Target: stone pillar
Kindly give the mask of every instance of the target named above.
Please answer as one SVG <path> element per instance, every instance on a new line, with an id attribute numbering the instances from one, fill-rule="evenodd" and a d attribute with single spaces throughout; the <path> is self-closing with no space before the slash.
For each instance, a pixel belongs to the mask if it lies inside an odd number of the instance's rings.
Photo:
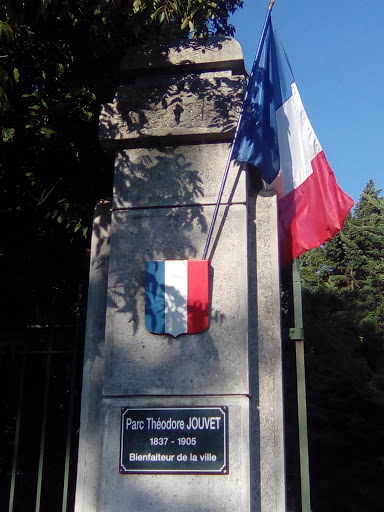
<path id="1" fill-rule="evenodd" d="M 286 503 L 285 480 L 284 430 L 283 402 L 281 334 L 280 315 L 280 274 L 278 248 L 278 236 L 276 227 L 278 218 L 277 205 L 277 197 L 275 192 L 263 190 L 255 197 L 256 227 L 257 325 L 258 378 L 260 450 L 260 511 L 265 512 L 277 512 L 285 510 Z"/>
<path id="2" fill-rule="evenodd" d="M 115 156 L 115 176 L 110 224 L 107 213 L 98 208 L 94 227 L 84 372 L 76 512 L 112 512 L 126 510 L 133 512 L 261 511 L 260 482 L 261 477 L 258 405 L 258 394 L 249 382 L 258 380 L 257 347 L 257 306 L 249 307 L 248 294 L 256 298 L 255 238 L 251 241 L 249 234 L 252 217 L 249 213 L 245 172 L 232 164 L 208 257 L 210 265 L 210 327 L 201 334 L 173 336 L 150 334 L 145 327 L 144 281 L 146 260 L 201 259 L 207 235 L 243 96 L 245 73 L 240 45 L 232 38 L 216 38 L 205 43 L 185 42 L 172 46 L 141 47 L 130 51 L 122 65 L 123 80 L 111 104 L 104 105 L 100 119 L 100 140 Z M 168 474 L 153 472 L 120 474 L 120 438 L 122 430 L 122 407 L 134 409 L 217 408 L 226 412 L 227 423 L 226 470 L 219 474 L 180 473 Z M 274 307 L 273 314 L 279 333 L 280 315 Z M 281 512 L 283 508 L 264 508 Z M 268 478 L 267 486 L 276 485 Z"/>

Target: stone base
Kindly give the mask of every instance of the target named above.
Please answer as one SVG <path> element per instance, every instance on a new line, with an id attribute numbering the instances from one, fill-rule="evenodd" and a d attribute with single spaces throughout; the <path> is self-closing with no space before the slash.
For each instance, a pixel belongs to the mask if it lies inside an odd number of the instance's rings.
<path id="1" fill-rule="evenodd" d="M 99 491 L 99 510 L 106 512 L 119 512 L 125 510 L 132 512 L 246 512 L 250 511 L 249 494 L 249 412 L 249 401 L 247 397 L 225 396 L 201 397 L 152 397 L 104 399 L 102 408 L 103 420 L 102 443 L 103 453 Z M 176 406 L 197 407 L 212 406 L 228 406 L 228 449 L 229 471 L 227 475 L 187 474 L 119 474 L 120 449 L 121 407 L 137 408 L 172 407 Z"/>

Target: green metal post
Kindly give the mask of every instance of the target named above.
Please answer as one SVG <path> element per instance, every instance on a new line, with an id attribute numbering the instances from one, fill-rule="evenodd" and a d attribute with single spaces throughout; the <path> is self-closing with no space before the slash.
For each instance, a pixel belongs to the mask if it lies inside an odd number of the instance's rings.
<path id="1" fill-rule="evenodd" d="M 35 512 L 40 512 L 41 503 L 42 483 L 44 463 L 45 451 L 46 436 L 47 426 L 48 406 L 49 392 L 49 384 L 51 371 L 52 355 L 52 344 L 50 341 L 49 346 L 46 367 L 44 386 L 44 394 L 43 403 L 42 420 L 40 440 L 40 449 L 38 471 L 38 475 L 36 497 Z"/>
<path id="2" fill-rule="evenodd" d="M 23 407 L 24 385 L 26 364 L 27 348 L 27 335 L 25 332 L 24 337 L 24 342 L 22 360 L 19 383 L 18 404 L 15 433 L 14 442 L 13 460 L 12 464 L 11 483 L 9 501 L 9 505 L 8 512 L 13 512 L 14 508 L 14 502 L 15 488 L 17 472 L 17 466 L 19 446 L 20 437 L 21 419 L 22 411 Z"/>
<path id="3" fill-rule="evenodd" d="M 310 490 L 309 467 L 307 420 L 306 397 L 305 369 L 304 352 L 304 336 L 302 306 L 302 299 L 300 269 L 300 264 L 299 259 L 295 259 L 292 266 L 293 288 L 294 316 L 295 328 L 291 329 L 290 338 L 295 340 L 296 352 L 297 389 L 298 411 L 299 439 L 300 463 L 301 485 L 301 490 L 302 512 L 310 512 Z"/>
<path id="4" fill-rule="evenodd" d="M 62 512 L 67 512 L 68 497 L 70 464 L 71 454 L 71 439 L 72 435 L 73 419 L 75 396 L 76 386 L 77 364 L 78 347 L 80 323 L 81 285 L 79 288 L 77 306 L 75 332 L 74 336 L 73 351 L 72 364 L 71 379 L 70 396 L 68 417 L 67 424 L 66 449 L 66 453 L 64 473 L 63 498 L 62 501 Z"/>
<path id="5" fill-rule="evenodd" d="M 44 463 L 48 413 L 49 391 L 49 386 L 51 371 L 53 349 L 53 345 L 55 334 L 56 301 L 57 289 L 54 287 L 52 301 L 52 315 L 49 327 L 49 333 L 48 352 L 46 366 L 44 386 L 44 392 L 42 416 L 42 420 L 40 440 L 40 449 L 38 469 L 38 474 L 36 495 L 35 512 L 40 512 L 41 504 L 42 487 Z"/>

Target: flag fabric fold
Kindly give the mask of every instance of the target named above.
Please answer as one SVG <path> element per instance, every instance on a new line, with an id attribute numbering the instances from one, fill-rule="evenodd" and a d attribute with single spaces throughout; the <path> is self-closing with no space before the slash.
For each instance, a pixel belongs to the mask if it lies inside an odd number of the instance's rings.
<path id="1" fill-rule="evenodd" d="M 280 258 L 281 266 L 285 266 L 304 252 L 319 246 L 332 237 L 341 229 L 346 218 L 353 205 L 353 200 L 341 190 L 308 118 L 302 103 L 289 62 L 269 17 L 266 24 L 264 35 L 253 69 L 243 109 L 242 118 L 234 145 L 234 157 L 239 161 L 247 162 L 259 168 L 266 188 L 276 190 L 278 198 Z"/>

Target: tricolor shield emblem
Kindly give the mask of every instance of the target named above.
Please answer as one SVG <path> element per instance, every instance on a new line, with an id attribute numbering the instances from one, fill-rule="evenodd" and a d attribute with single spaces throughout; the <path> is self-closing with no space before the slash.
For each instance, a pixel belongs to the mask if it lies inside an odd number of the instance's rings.
<path id="1" fill-rule="evenodd" d="M 168 260 L 164 261 L 154 261 L 146 262 L 145 287 L 145 324 L 148 331 L 155 334 L 169 334 L 175 337 L 185 333 L 192 334 L 199 333 L 208 328 L 209 272 L 209 265 L 208 260 Z"/>

